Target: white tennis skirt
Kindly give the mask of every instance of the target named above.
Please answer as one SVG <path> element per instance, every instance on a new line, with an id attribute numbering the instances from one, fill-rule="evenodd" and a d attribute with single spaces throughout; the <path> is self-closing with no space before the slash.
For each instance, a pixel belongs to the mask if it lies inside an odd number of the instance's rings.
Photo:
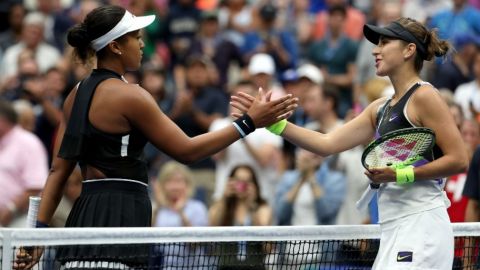
<path id="1" fill-rule="evenodd" d="M 373 268 L 375 270 L 434 270 L 452 269 L 454 253 L 454 238 L 451 224 L 445 207 L 441 207 L 411 215 L 381 225 L 382 230 L 379 250 Z"/>

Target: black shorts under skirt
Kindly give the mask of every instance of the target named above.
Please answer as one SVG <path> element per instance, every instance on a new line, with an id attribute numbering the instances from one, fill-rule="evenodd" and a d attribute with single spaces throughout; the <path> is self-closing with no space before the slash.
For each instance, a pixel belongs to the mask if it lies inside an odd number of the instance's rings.
<path id="1" fill-rule="evenodd" d="M 102 181 L 84 182 L 82 186 L 82 190 L 81 194 L 75 203 L 66 222 L 65 227 L 151 227 L 152 208 L 148 193 L 147 186 L 138 183 L 119 180 L 100 180 Z M 56 259 L 62 263 L 76 261 L 95 261 L 118 262 L 133 268 L 147 268 L 149 255 L 150 245 L 146 244 L 136 244 L 120 245 L 117 244 L 113 245 L 101 245 L 63 246 L 58 249 Z"/>

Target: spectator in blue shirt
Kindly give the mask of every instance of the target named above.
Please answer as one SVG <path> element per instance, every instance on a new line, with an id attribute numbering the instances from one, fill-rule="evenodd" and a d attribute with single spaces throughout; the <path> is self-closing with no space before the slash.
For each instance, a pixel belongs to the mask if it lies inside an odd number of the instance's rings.
<path id="1" fill-rule="evenodd" d="M 243 57 L 248 60 L 253 55 L 259 53 L 265 53 L 271 55 L 275 62 L 277 74 L 280 74 L 290 68 L 295 68 L 298 58 L 298 47 L 297 42 L 292 34 L 288 32 L 275 29 L 275 20 L 277 13 L 277 7 L 270 3 L 261 7 L 259 13 L 259 24 L 258 28 L 245 34 L 245 43 L 242 49 Z"/>
<path id="2" fill-rule="evenodd" d="M 336 169 L 337 156 L 333 156 L 325 158 L 303 149 L 299 149 L 296 156 L 296 169 L 285 173 L 279 183 L 276 195 L 275 214 L 279 225 L 323 225 L 334 224 L 337 213 L 343 201 L 346 187 L 346 179 L 344 174 Z"/>
<path id="3" fill-rule="evenodd" d="M 476 9 L 468 4 L 467 0 L 454 0 L 452 9 L 442 11 L 438 13 L 432 17 L 429 23 L 429 27 L 438 29 L 439 38 L 444 39 L 449 39 L 456 35 L 465 34 L 469 34 L 480 35 L 480 11 Z"/>

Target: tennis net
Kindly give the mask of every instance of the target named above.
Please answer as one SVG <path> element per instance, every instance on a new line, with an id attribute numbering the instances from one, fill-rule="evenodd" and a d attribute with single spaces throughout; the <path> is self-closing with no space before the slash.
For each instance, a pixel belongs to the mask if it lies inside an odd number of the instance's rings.
<path id="1" fill-rule="evenodd" d="M 1 260 L 2 269 L 11 269 L 16 254 L 23 249 L 42 247 L 43 254 L 39 262 L 33 269 L 150 269 L 259 269 L 272 270 L 295 269 L 301 270 L 308 269 L 320 270 L 324 269 L 355 270 L 371 269 L 379 244 L 380 227 L 376 225 L 360 225 L 358 226 L 323 226 L 217 227 L 163 228 L 62 228 L 40 229 L 0 229 L 0 238 L 2 255 Z M 456 244 L 454 269 L 476 269 L 480 231 L 480 223 L 458 223 L 453 225 Z"/>

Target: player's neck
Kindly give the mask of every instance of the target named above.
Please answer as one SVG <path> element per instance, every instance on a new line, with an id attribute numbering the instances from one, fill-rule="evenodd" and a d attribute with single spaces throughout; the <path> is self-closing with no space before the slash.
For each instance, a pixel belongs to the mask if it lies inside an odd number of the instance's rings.
<path id="1" fill-rule="evenodd" d="M 416 83 L 422 81 L 418 74 L 414 72 L 410 72 L 406 71 L 408 72 L 397 73 L 397 75 L 391 76 L 390 77 L 393 86 L 395 91 L 393 98 L 395 100 L 397 100 L 402 96 Z"/>

